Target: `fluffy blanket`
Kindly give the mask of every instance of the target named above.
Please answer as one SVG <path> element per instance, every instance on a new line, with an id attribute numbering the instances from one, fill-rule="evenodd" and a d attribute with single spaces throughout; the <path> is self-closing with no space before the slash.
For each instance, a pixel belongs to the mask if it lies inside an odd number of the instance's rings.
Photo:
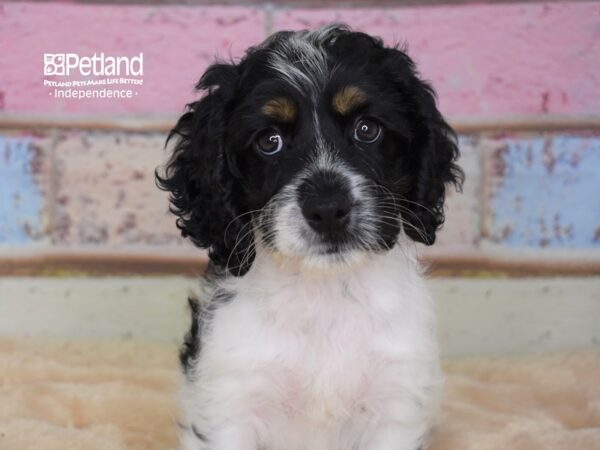
<path id="1" fill-rule="evenodd" d="M 177 436 L 175 392 L 178 380 L 175 347 L 136 343 L 53 342 L 0 340 L 0 450 L 164 450 L 176 447 Z M 589 351 L 569 354 L 512 358 L 476 359 L 446 362 L 445 367 L 447 378 L 443 412 L 432 443 L 432 450 L 475 450 L 600 449 L 600 351 Z"/>

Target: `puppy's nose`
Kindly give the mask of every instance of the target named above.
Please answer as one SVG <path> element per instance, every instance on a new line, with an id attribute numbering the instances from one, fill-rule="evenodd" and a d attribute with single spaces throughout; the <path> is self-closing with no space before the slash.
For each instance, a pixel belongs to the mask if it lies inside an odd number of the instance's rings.
<path id="1" fill-rule="evenodd" d="M 305 200 L 302 205 L 302 212 L 307 222 L 315 231 L 333 233 L 340 231 L 345 227 L 348 221 L 352 205 L 349 199 L 343 195 L 332 195 L 330 196 L 323 196 L 310 198 Z"/>

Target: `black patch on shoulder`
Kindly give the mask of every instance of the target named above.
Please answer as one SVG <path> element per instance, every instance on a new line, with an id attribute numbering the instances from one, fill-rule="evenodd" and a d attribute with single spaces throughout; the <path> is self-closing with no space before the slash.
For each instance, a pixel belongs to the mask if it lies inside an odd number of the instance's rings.
<path id="1" fill-rule="evenodd" d="M 198 299 L 190 297 L 188 299 L 191 316 L 191 326 L 184 339 L 184 342 L 179 355 L 180 361 L 185 373 L 190 365 L 191 360 L 196 358 L 200 351 L 200 316 L 200 305 Z"/>
<path id="2" fill-rule="evenodd" d="M 193 297 L 188 298 L 189 307 L 191 315 L 191 323 L 189 331 L 187 332 L 179 355 L 182 368 L 184 373 L 189 373 L 190 369 L 201 353 L 203 333 L 218 307 L 230 301 L 235 295 L 231 292 L 215 287 L 216 282 L 220 277 L 225 276 L 225 272 L 217 268 L 210 263 L 205 274 L 206 295 L 211 295 L 211 299 L 207 302 L 202 302 L 198 299 Z"/>

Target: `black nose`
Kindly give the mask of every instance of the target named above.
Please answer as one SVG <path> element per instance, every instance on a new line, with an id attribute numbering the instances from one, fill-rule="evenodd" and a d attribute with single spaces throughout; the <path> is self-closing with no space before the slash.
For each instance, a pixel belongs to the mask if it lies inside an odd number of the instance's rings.
<path id="1" fill-rule="evenodd" d="M 302 205 L 302 212 L 307 222 L 315 231 L 325 233 L 335 233 L 344 229 L 349 219 L 351 208 L 351 202 L 345 195 L 336 195 L 313 197 L 305 200 Z"/>

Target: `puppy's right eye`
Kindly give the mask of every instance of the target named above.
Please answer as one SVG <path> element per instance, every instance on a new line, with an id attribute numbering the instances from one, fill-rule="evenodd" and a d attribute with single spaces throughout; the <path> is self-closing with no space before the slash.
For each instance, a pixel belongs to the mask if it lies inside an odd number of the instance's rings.
<path id="1" fill-rule="evenodd" d="M 281 135 L 277 130 L 273 129 L 269 129 L 259 134 L 254 144 L 257 150 L 265 155 L 273 155 L 277 153 L 282 150 L 283 146 L 283 139 Z"/>

